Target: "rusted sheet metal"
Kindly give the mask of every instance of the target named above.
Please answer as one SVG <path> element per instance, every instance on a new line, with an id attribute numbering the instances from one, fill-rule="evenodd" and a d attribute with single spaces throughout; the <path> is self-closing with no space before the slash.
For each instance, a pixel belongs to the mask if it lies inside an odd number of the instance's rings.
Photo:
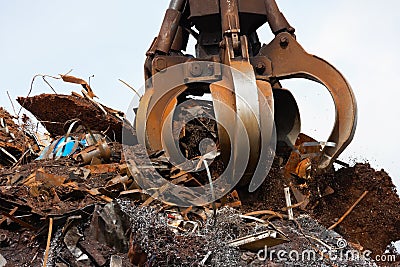
<path id="1" fill-rule="evenodd" d="M 63 127 L 66 122 L 75 119 L 79 119 L 83 125 L 87 126 L 90 130 L 103 132 L 113 140 L 120 142 L 122 141 L 122 134 L 123 120 L 118 115 L 123 115 L 123 113 L 116 111 L 104 106 L 102 107 L 107 111 L 107 115 L 91 102 L 85 98 L 71 95 L 42 94 L 35 96 L 26 98 L 20 97 L 17 100 L 23 107 L 32 113 L 44 126 L 52 136 L 59 136 L 64 135 L 67 130 Z"/>
<path id="2" fill-rule="evenodd" d="M 73 83 L 82 85 L 82 86 L 87 92 L 90 98 L 92 98 L 96 97 L 96 96 L 92 90 L 89 84 L 84 80 L 83 79 L 68 75 L 61 75 L 62 80 L 65 82 Z"/>
<path id="3" fill-rule="evenodd" d="M 59 186 L 63 184 L 67 177 L 56 175 L 49 173 L 47 173 L 44 169 L 40 168 L 36 171 L 36 181 L 38 181 L 46 185 L 51 186 Z"/>
<path id="4" fill-rule="evenodd" d="M 236 239 L 230 242 L 227 246 L 235 247 L 239 247 L 239 248 L 252 251 L 257 252 L 267 247 L 269 248 L 290 241 L 283 233 L 273 230 L 267 230 L 260 233 L 255 234 Z"/>
<path id="5" fill-rule="evenodd" d="M 309 179 L 313 165 L 314 167 L 318 166 L 319 160 L 323 152 L 322 147 L 319 142 L 312 138 L 302 133 L 298 135 L 295 144 L 294 149 L 291 153 L 287 162 L 284 169 L 284 175 L 287 177 L 294 175 L 300 178 L 305 179 Z"/>
<path id="6" fill-rule="evenodd" d="M 118 171 L 120 165 L 117 163 L 110 163 L 110 164 L 92 165 L 88 165 L 84 167 L 89 170 L 91 174 L 95 174 L 112 173 L 117 172 L 117 169 Z"/>

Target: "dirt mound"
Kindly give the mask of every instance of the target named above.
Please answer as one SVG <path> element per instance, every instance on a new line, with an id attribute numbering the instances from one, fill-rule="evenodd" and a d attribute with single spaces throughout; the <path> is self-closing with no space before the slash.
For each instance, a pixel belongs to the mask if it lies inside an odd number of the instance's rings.
<path id="1" fill-rule="evenodd" d="M 354 202 L 366 191 L 368 191 L 367 195 L 360 202 L 346 219 L 334 229 L 342 235 L 352 243 L 359 244 L 365 249 L 371 250 L 375 254 L 382 254 L 390 243 L 394 241 L 400 240 L 400 199 L 396 192 L 396 188 L 388 174 L 384 170 L 378 171 L 371 168 L 369 164 L 356 164 L 354 167 L 341 169 L 336 172 L 330 186 L 334 189 L 334 193 L 323 198 L 321 200 L 312 212 L 313 216 L 326 226 L 330 226 L 347 211 Z"/>
<path id="2" fill-rule="evenodd" d="M 258 210 L 263 209 L 281 211 L 286 206 L 284 192 L 284 187 L 290 185 L 309 197 L 309 203 L 303 210 L 295 209 L 296 213 L 308 213 L 326 227 L 330 227 L 342 217 L 364 192 L 368 191 L 366 195 L 334 230 L 345 237 L 348 241 L 370 251 L 375 255 L 383 254 L 391 243 L 400 240 L 400 199 L 397 193 L 396 188 L 388 174 L 384 170 L 376 171 L 367 164 L 357 164 L 353 167 L 344 168 L 318 176 L 308 181 L 300 181 L 296 178 L 292 177 L 288 179 L 283 177 L 281 167 L 276 163 L 271 170 L 265 182 L 254 194 L 247 194 L 244 190 L 240 191 L 244 210 Z M 292 198 L 292 203 L 296 203 L 296 199 Z"/>

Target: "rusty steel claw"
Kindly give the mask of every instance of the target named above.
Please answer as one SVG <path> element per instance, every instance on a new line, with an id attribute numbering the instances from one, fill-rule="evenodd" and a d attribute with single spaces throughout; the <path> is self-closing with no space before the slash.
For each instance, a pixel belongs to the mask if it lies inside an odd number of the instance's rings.
<path id="1" fill-rule="evenodd" d="M 333 129 L 327 141 L 335 143 L 337 145 L 324 148 L 318 166 L 319 169 L 325 169 L 329 167 L 338 156 L 349 144 L 352 140 L 354 135 L 357 121 L 357 106 L 354 94 L 349 84 L 339 71 L 323 59 L 307 53 L 290 33 L 283 32 L 278 34 L 272 42 L 260 50 L 260 55 L 268 57 L 272 63 L 272 72 L 270 77 L 280 80 L 294 78 L 303 78 L 315 81 L 320 83 L 326 87 L 334 100 L 336 116 Z"/>

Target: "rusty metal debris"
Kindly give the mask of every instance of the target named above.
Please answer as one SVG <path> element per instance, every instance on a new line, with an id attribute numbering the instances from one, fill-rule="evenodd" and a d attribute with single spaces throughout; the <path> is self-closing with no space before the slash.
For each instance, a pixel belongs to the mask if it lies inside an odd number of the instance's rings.
<path id="1" fill-rule="evenodd" d="M 20 97 L 17 100 L 24 108 L 31 112 L 53 137 L 58 136 L 62 136 L 68 131 L 64 128 L 64 124 L 69 121 L 79 119 L 82 125 L 84 125 L 92 131 L 103 132 L 112 140 L 120 142 L 122 141 L 123 122 L 123 113 L 106 107 L 101 106 L 106 111 L 107 115 L 96 105 L 87 99 L 76 95 L 68 95 L 42 94 L 40 95 L 26 98 Z M 54 107 L 57 107 L 58 112 L 54 112 Z M 127 129 L 127 134 L 130 131 L 135 131 L 132 129 Z"/>
<path id="2" fill-rule="evenodd" d="M 288 222 L 289 217 L 280 212 L 292 208 L 298 222 L 302 220 L 295 208 L 301 208 L 307 212 L 319 193 L 311 188 L 316 179 L 300 175 L 295 168 L 286 175 L 287 165 L 277 157 L 281 171 L 277 173 L 274 182 L 281 180 L 288 184 L 298 203 L 286 206 L 283 192 L 281 206 L 269 210 L 264 208 L 269 201 L 255 202 L 247 197 L 239 187 L 211 205 L 181 208 L 163 203 L 156 199 L 157 190 L 144 190 L 137 184 L 136 179 L 154 179 L 160 173 L 172 183 L 182 186 L 197 185 L 208 182 L 215 172 L 221 171 L 215 147 L 205 146 L 206 153 L 200 156 L 193 152 L 195 141 L 187 137 L 204 127 L 208 136 L 215 138 L 212 121 L 200 120 L 186 126 L 186 136 L 180 136 L 186 154 L 194 157 L 194 164 L 188 168 L 181 166 L 171 166 L 163 151 L 151 152 L 150 161 L 144 164 L 139 152 L 145 149 L 140 145 L 131 146 L 129 151 L 136 151 L 135 156 L 127 161 L 121 153 L 122 145 L 113 141 L 103 133 L 75 123 L 74 127 L 70 127 L 73 115 L 67 118 L 70 131 L 54 138 L 47 146 L 43 146 L 38 160 L 18 165 L 13 169 L 5 168 L 0 174 L 0 243 L 2 254 L 6 261 L 18 266 L 13 257 L 12 248 L 17 242 L 13 237 L 13 229 L 17 228 L 28 236 L 27 240 L 38 246 L 37 250 L 28 249 L 26 253 L 33 253 L 28 264 L 33 266 L 45 263 L 66 266 L 70 264 L 82 264 L 88 266 L 129 266 L 143 264 L 166 266 L 172 264 L 188 265 L 201 264 L 205 266 L 226 264 L 245 265 L 257 258 L 257 251 L 266 246 L 286 246 L 305 243 L 292 234 L 297 230 Z M 306 235 L 316 247 L 331 242 L 311 232 Z M 329 197 L 337 192 L 333 185 L 321 189 L 321 198 Z M 96 160 L 77 160 L 80 155 L 97 150 Z M 198 174 L 191 172 L 207 161 L 217 161 Z M 303 145 L 295 155 L 310 154 L 310 146 Z M 64 128 L 65 121 L 58 126 Z M 253 202 L 249 210 L 249 201 Z M 306 229 L 308 223 L 301 226 Z M 24 243 L 25 249 L 30 247 Z"/>
<path id="3" fill-rule="evenodd" d="M 285 187 L 284 190 L 285 195 L 286 205 L 288 209 L 288 216 L 289 220 L 294 220 L 293 210 L 291 206 L 292 206 L 291 199 L 290 189 L 289 187 Z"/>
<path id="4" fill-rule="evenodd" d="M 5 267 L 7 263 L 7 261 L 0 253 L 0 267 Z"/>
<path id="5" fill-rule="evenodd" d="M 89 97 L 93 99 L 95 97 L 97 97 L 92 90 L 89 84 L 84 80 L 83 79 L 68 75 L 60 75 L 63 81 L 66 82 L 72 83 L 79 84 L 85 89 Z"/>
<path id="6" fill-rule="evenodd" d="M 230 192 L 221 199 L 209 205 L 195 207 L 179 208 L 157 200 L 157 194 L 164 189 L 145 190 L 138 185 L 137 179 L 153 179 L 161 174 L 173 184 L 181 186 L 197 186 L 211 181 L 215 173 L 223 171 L 218 149 L 209 145 L 204 146 L 204 153 L 199 156 L 196 135 L 217 138 L 217 128 L 213 121 L 198 119 L 186 125 L 180 140 L 184 153 L 194 160 L 191 166 L 171 166 L 164 151 L 148 151 L 141 145 L 130 146 L 128 151 L 134 151 L 136 156 L 127 160 L 122 153 L 122 144 L 97 128 L 91 128 L 87 118 L 78 119 L 73 111 L 62 115 L 64 120 L 54 125 L 62 135 L 55 135 L 46 146 L 42 145 L 36 161 L 34 156 L 30 162 L 17 165 L 13 169 L 5 168 L 0 174 L 0 208 L 2 217 L 0 221 L 0 233 L 5 229 L 6 237 L 0 246 L 4 246 L 4 256 L 6 261 L 18 266 L 11 255 L 11 247 L 16 241 L 12 237 L 12 229 L 16 228 L 30 236 L 29 240 L 38 246 L 37 251 L 27 250 L 33 254 L 29 265 L 40 265 L 44 262 L 61 266 L 78 263 L 89 266 L 110 266 L 155 265 L 166 266 L 172 264 L 186 265 L 201 264 L 206 266 L 226 264 L 235 265 L 247 265 L 251 259 L 256 262 L 257 250 L 265 246 L 290 246 L 285 244 L 302 244 L 293 233 L 287 215 L 280 212 L 292 209 L 297 219 L 301 221 L 296 207 L 308 212 L 320 200 L 335 194 L 338 190 L 332 185 L 314 189 L 320 183 L 302 162 L 306 159 L 314 161 L 313 155 L 320 153 L 322 144 L 306 137 L 290 155 L 295 158 L 290 166 L 278 155 L 275 160 L 279 170 L 274 177 L 274 190 L 284 191 L 278 181 L 286 182 L 298 203 L 285 205 L 284 193 L 278 208 L 267 207 L 269 201 L 254 202 L 239 188 Z M 331 244 L 314 233 L 308 233 L 307 238 L 317 247 L 322 242 Z M 187 109 L 189 113 L 210 112 L 209 105 L 200 109 L 191 103 Z M 150 162 L 142 160 L 142 150 L 150 153 Z M 198 174 L 193 171 L 214 160 L 214 162 Z M 270 225 L 271 220 L 283 226 L 284 232 Z M 99 115 L 101 110 L 88 103 Z M 290 241 L 285 236 L 291 232 Z M 45 96 L 43 101 L 53 97 Z M 7 123 L 10 132 L 12 124 Z M 162 248 L 155 252 L 154 247 Z M 108 120 L 102 115 L 102 120 Z"/>
<path id="7" fill-rule="evenodd" d="M 105 243 L 116 250 L 116 251 L 125 253 L 128 252 L 129 240 L 129 235 L 127 235 L 129 228 L 129 218 L 121 210 L 120 206 L 116 202 L 112 202 L 101 208 L 95 209 L 95 212 L 91 222 L 91 226 L 89 230 L 96 239 L 98 241 L 101 243 Z"/>
<path id="8" fill-rule="evenodd" d="M 39 151 L 39 147 L 29 126 L 29 118 L 21 125 L 16 124 L 14 117 L 10 115 L 7 111 L 0 107 L 0 166 L 11 166 L 23 160 L 35 157 L 37 152 Z"/>
<path id="9" fill-rule="evenodd" d="M 286 238 L 283 234 L 274 230 L 267 230 L 262 232 L 248 236 L 233 240 L 229 244 L 229 246 L 236 247 L 240 247 L 241 249 L 248 250 L 255 252 L 257 252 L 267 247 L 272 247 L 290 241 L 290 240 Z"/>
<path id="10" fill-rule="evenodd" d="M 365 164 L 351 167 L 336 159 L 352 140 L 356 125 L 357 109 L 354 96 L 349 85 L 337 70 L 324 60 L 306 53 L 295 38 L 294 31 L 273 0 L 219 0 L 215 1 L 171 0 L 159 33 L 146 55 L 145 70 L 146 90 L 143 96 L 126 83 L 141 98 L 134 124 L 126 122 L 125 114 L 103 105 L 85 80 L 67 74 L 59 76 L 35 75 L 28 96 L 18 98 L 18 102 L 35 116 L 35 123 L 26 116 L 14 117 L 0 107 L 0 266 L 202 266 L 263 266 L 270 263 L 260 258 L 261 253 L 266 257 L 271 246 L 284 252 L 311 249 L 321 255 L 325 249 L 338 249 L 338 241 L 348 239 L 342 251 L 373 249 L 383 254 L 389 242 L 399 240 L 400 200 L 389 177 L 383 172 L 377 172 Z M 279 83 L 287 78 L 306 78 L 323 84 L 333 96 L 336 109 L 334 128 L 327 141 L 320 142 L 300 132 L 300 115 L 294 96 Z M 192 198 L 206 199 L 206 194 L 174 194 L 160 200 L 160 196 L 172 186 L 181 189 L 209 185 L 212 200 L 203 205 L 193 205 Z M 82 94 L 60 95 L 44 78 L 49 77 L 83 86 Z M 367 265 L 372 262 L 367 259 L 344 263 L 329 259 L 325 256 L 305 263 L 298 261 L 292 263 L 297 266 L 341 265 Z M 55 94 L 30 95 L 35 77 L 42 77 Z M 260 45 L 256 31 L 267 22 L 276 37 L 267 45 Z M 236 179 L 240 183 L 228 190 L 217 186 L 216 181 L 228 169 L 227 184 Z M 184 54 L 190 33 L 197 39 L 196 57 Z M 174 134 L 171 142 L 165 141 L 164 125 Z M 335 161 L 346 167 L 338 171 L 331 168 Z M 39 134 L 37 124 L 42 124 L 48 133 Z M 263 179 L 251 180 L 253 173 L 261 174 Z M 243 152 L 248 151 L 246 163 L 240 159 Z M 211 101 L 195 98 L 209 94 Z M 176 198 L 185 203 L 184 207 L 175 204 Z M 271 264 L 281 264 L 276 258 L 270 258 Z M 152 187 L 141 186 L 143 181 L 152 183 Z M 174 157 L 178 150 L 186 159 Z M 276 154 L 274 139 L 274 122 L 276 126 Z M 384 215 L 389 213 L 391 220 L 386 220 Z M 230 155 L 234 164 L 229 167 Z"/>
<path id="11" fill-rule="evenodd" d="M 76 154 L 73 158 L 78 161 L 84 164 L 93 164 L 97 163 L 98 164 L 102 162 L 102 160 L 108 162 L 111 156 L 111 151 L 106 141 L 102 140 L 95 145 L 87 148 Z"/>

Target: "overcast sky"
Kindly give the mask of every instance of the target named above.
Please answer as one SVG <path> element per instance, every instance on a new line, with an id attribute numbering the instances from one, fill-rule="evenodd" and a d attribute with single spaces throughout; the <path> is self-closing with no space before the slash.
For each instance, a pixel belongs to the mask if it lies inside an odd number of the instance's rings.
<path id="1" fill-rule="evenodd" d="M 27 94 L 32 77 L 36 74 L 56 75 L 73 69 L 72 75 L 84 78 L 94 75 L 91 84 L 101 103 L 125 111 L 135 95 L 118 81 L 119 77 L 137 88 L 141 88 L 143 84 L 143 69 L 144 55 L 151 42 L 158 32 L 168 0 L 127 1 L 83 0 L 60 1 L 52 0 L 0 0 L 0 105 L 13 112 L 5 91 L 9 91 L 13 99 Z M 307 51 L 327 60 L 340 70 L 352 86 L 357 99 L 359 111 L 358 126 L 354 140 L 340 158 L 346 161 L 369 161 L 374 167 L 383 168 L 394 178 L 396 184 L 400 187 L 399 150 L 400 106 L 397 102 L 399 98 L 398 65 L 399 53 L 400 0 L 375 1 L 371 0 L 278 0 L 278 4 L 290 23 L 295 27 L 298 40 Z M 320 85 L 316 86 L 311 82 L 289 82 L 283 84 L 293 91 L 300 107 L 304 132 L 322 141 L 326 140 L 331 130 L 334 118 L 332 101 L 327 91 Z M 78 91 L 79 87 L 57 81 L 49 80 L 57 92 L 68 94 L 73 90 Z M 34 86 L 34 94 L 51 92 L 47 85 L 38 79 Z M 263 27 L 260 32 L 260 39 L 267 44 L 273 38 L 268 27 Z"/>

